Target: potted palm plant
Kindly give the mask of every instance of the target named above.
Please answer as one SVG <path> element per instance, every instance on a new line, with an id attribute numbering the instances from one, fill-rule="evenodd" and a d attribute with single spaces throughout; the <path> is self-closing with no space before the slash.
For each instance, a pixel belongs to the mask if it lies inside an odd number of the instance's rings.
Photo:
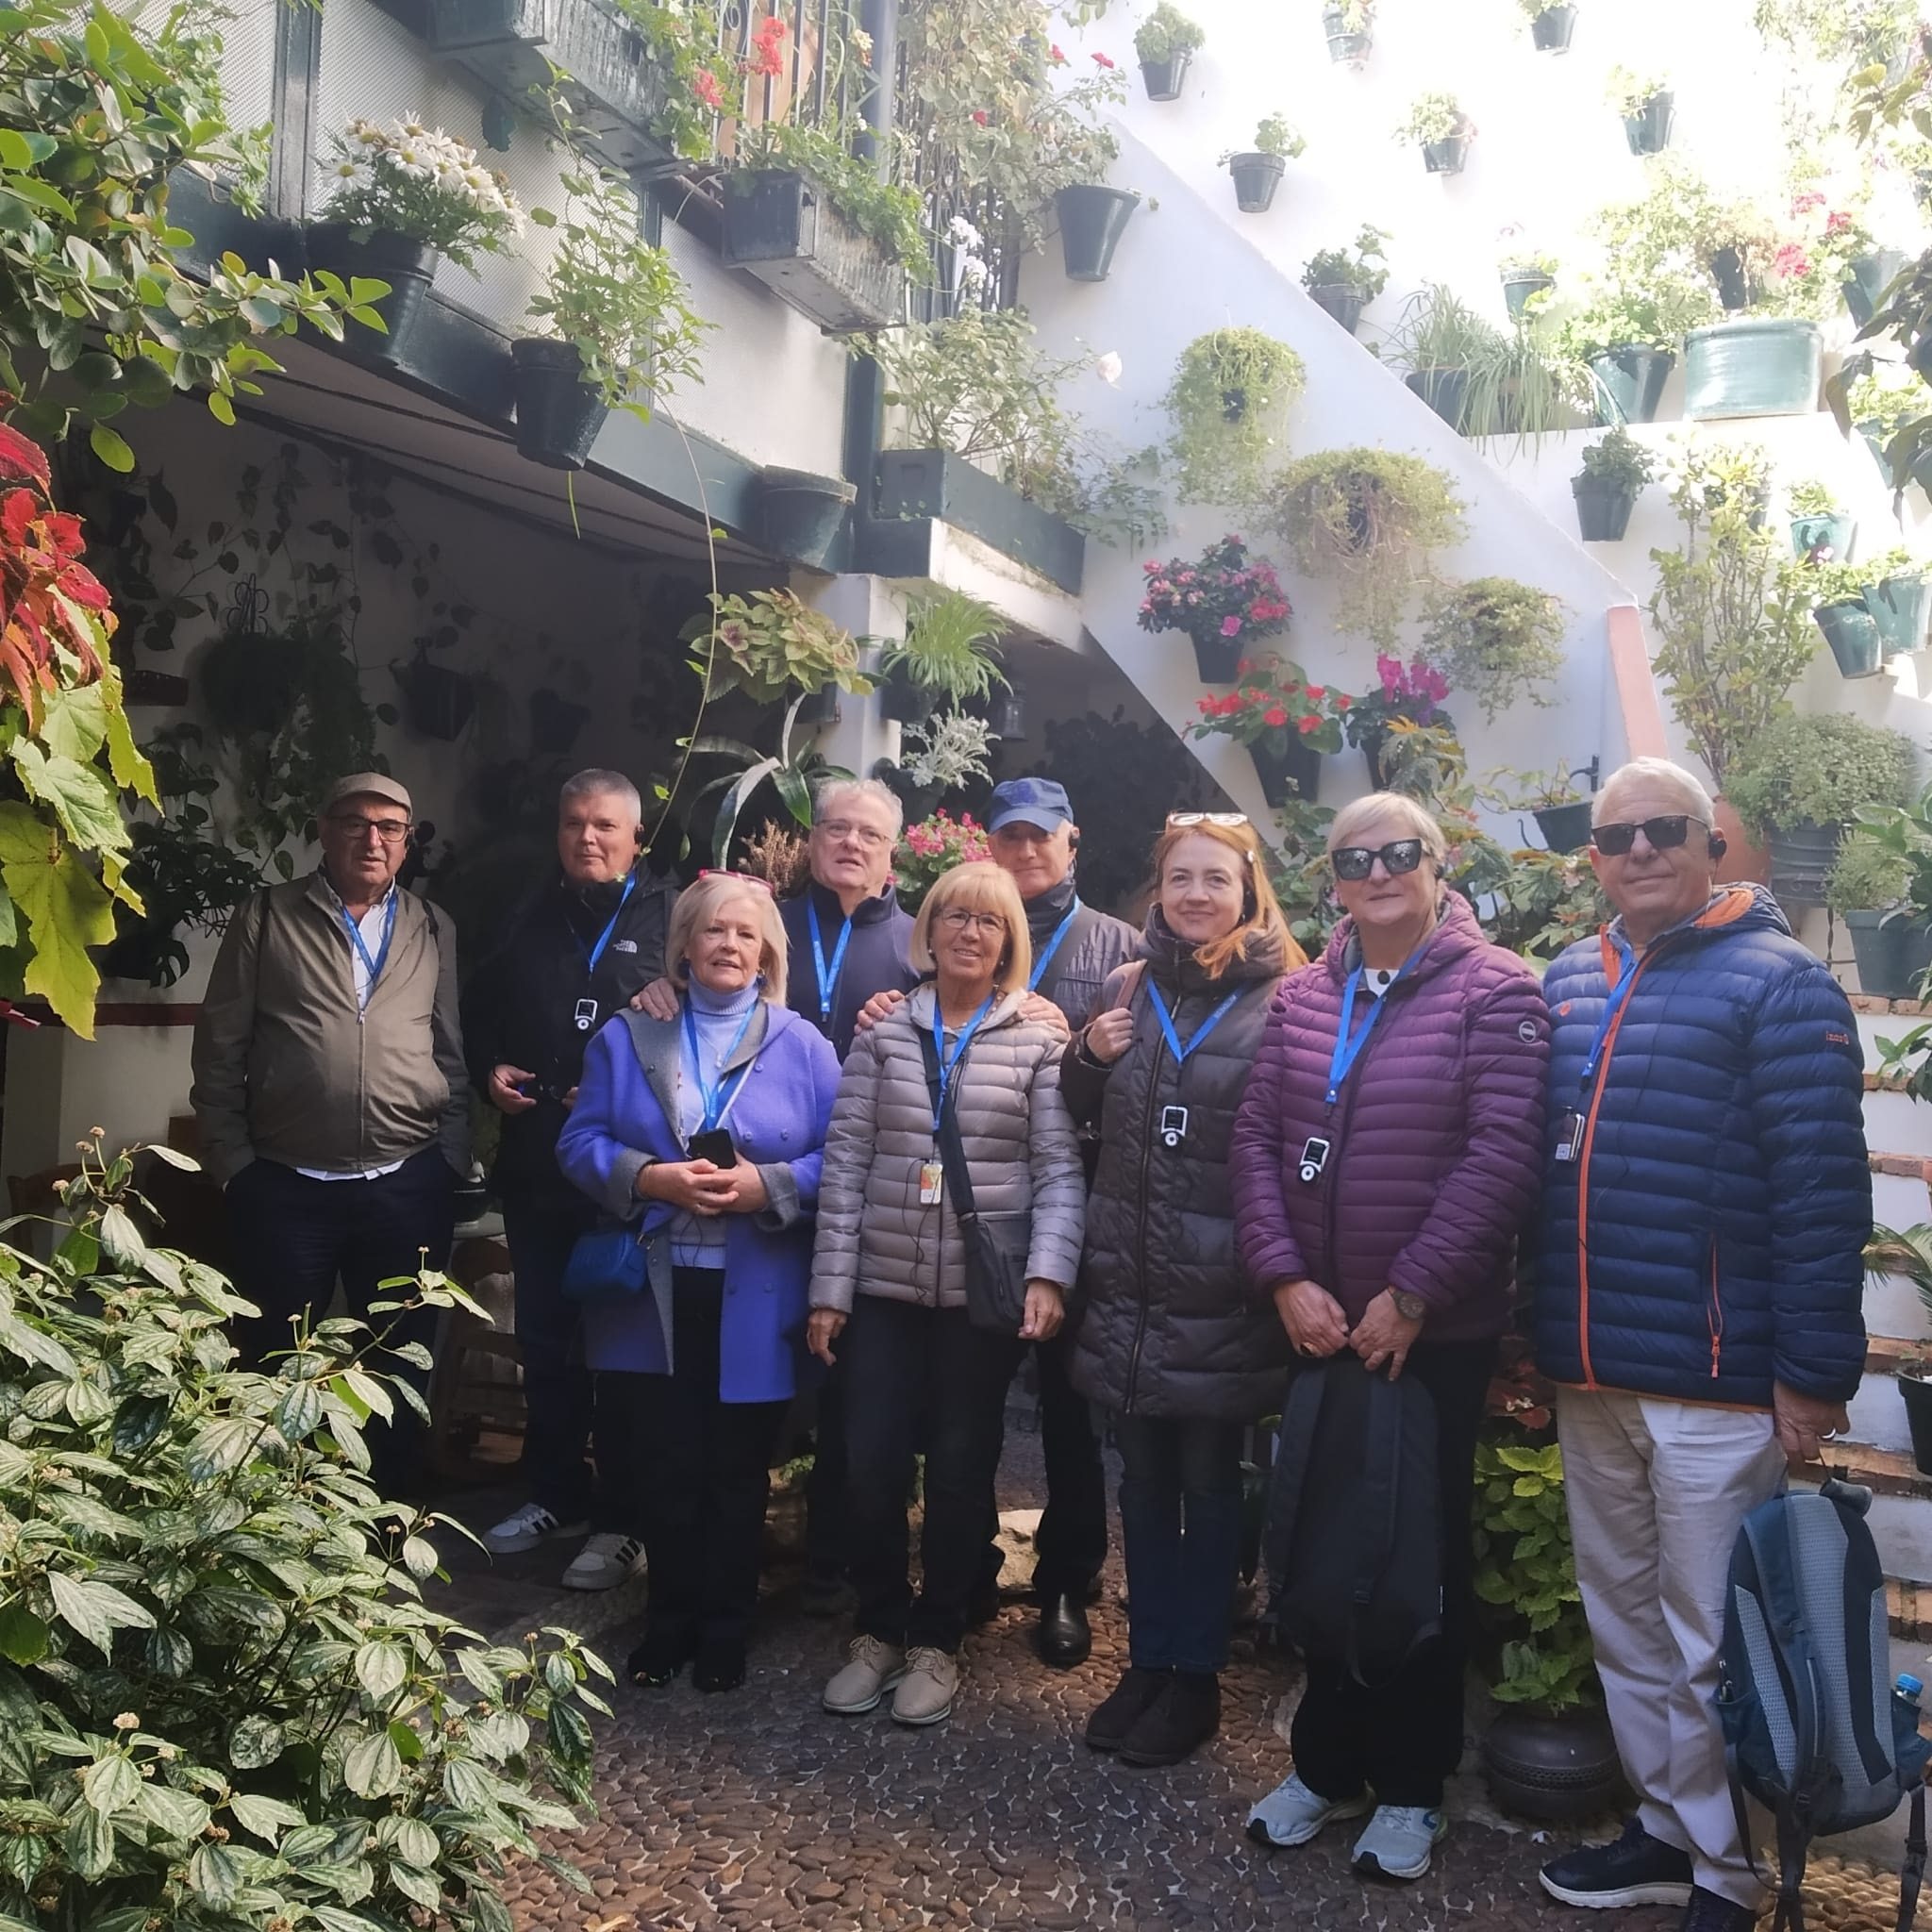
<path id="1" fill-rule="evenodd" d="M 1669 146 L 1674 123 L 1674 93 L 1660 78 L 1639 75 L 1621 65 L 1611 70 L 1607 85 L 1610 102 L 1623 120 L 1629 150 L 1633 156 L 1645 157 L 1660 154 Z"/>
<path id="2" fill-rule="evenodd" d="M 1522 9 L 1530 20 L 1533 46 L 1537 51 L 1561 53 L 1569 49 L 1573 38 L 1577 8 L 1561 0 L 1557 4 L 1545 4 L 1545 0 L 1519 0 Z"/>
<path id="3" fill-rule="evenodd" d="M 1149 101 L 1169 102 L 1179 98 L 1192 54 L 1205 42 L 1204 29 L 1172 5 L 1170 0 L 1161 0 L 1135 32 L 1135 46 Z"/>
<path id="4" fill-rule="evenodd" d="M 1795 556 L 1821 561 L 1849 561 L 1857 526 L 1828 487 L 1816 480 L 1805 480 L 1791 485 L 1787 493 L 1791 544 Z"/>
<path id="5" fill-rule="evenodd" d="M 1619 541 L 1624 538 L 1637 498 L 1656 472 L 1652 453 L 1618 426 L 1582 451 L 1583 468 L 1571 483 L 1583 541 Z"/>
<path id="6" fill-rule="evenodd" d="M 1407 118 L 1394 132 L 1396 141 L 1421 145 L 1426 171 L 1431 175 L 1451 175 L 1462 173 L 1470 145 L 1477 131 L 1473 121 L 1460 108 L 1453 95 L 1443 91 L 1428 91 L 1416 98 Z"/>
<path id="7" fill-rule="evenodd" d="M 1322 19 L 1331 61 L 1359 68 L 1367 59 L 1372 48 L 1372 28 L 1374 0 L 1338 0 L 1324 8 Z"/>
<path id="8" fill-rule="evenodd" d="M 1271 207 L 1288 161 L 1303 153 L 1307 142 L 1281 115 L 1269 115 L 1258 124 L 1252 151 L 1227 153 L 1222 158 L 1233 177 L 1239 210 L 1247 213 L 1265 213 Z"/>
<path id="9" fill-rule="evenodd" d="M 1389 275 L 1383 245 L 1388 238 L 1386 232 L 1365 224 L 1352 247 L 1319 251 L 1306 262 L 1301 281 L 1314 302 L 1353 336 L 1366 306 L 1382 292 Z"/>
<path id="10" fill-rule="evenodd" d="M 961 591 L 947 591 L 915 604 L 908 615 L 908 631 L 903 642 L 887 646 L 879 663 L 886 679 L 880 699 L 882 716 L 905 724 L 921 723 L 941 705 L 953 711 L 969 700 L 988 698 L 994 686 L 1008 683 L 994 655 L 1005 625 L 997 611 Z"/>
<path id="11" fill-rule="evenodd" d="M 1816 624 L 1824 636 L 1842 677 L 1853 680 L 1877 675 L 1883 662 L 1879 628 L 1865 600 L 1861 573 L 1853 566 L 1807 558 L 1806 575 Z"/>

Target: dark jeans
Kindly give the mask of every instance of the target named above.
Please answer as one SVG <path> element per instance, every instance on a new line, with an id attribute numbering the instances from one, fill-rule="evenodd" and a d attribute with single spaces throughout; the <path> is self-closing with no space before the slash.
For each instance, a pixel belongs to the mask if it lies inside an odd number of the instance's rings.
<path id="1" fill-rule="evenodd" d="M 1213 1674 L 1226 1665 L 1241 1544 L 1242 1507 L 1241 1424 L 1209 1419 L 1124 1416 L 1116 1418 L 1115 1432 L 1124 1467 L 1119 1495 L 1129 1598 L 1130 1661 L 1139 1668 Z"/>
<path id="2" fill-rule="evenodd" d="M 1084 1597 L 1101 1572 L 1108 1551 L 1106 1475 L 1091 1403 L 1072 1385 L 1073 1332 L 1070 1324 L 1048 1341 L 1035 1344 L 1041 1400 L 1041 1425 L 1047 1501 L 1036 1535 L 1035 1593 L 1043 1601 L 1061 1592 Z"/>
<path id="3" fill-rule="evenodd" d="M 808 1571 L 813 1577 L 844 1579 L 848 1568 L 846 1506 L 848 1473 L 845 1405 L 845 1367 L 841 1352 L 835 1347 L 839 1358 L 818 1387 L 813 1432 L 814 1462 L 806 1486 L 806 1551 Z"/>
<path id="4" fill-rule="evenodd" d="M 967 1627 L 969 1598 L 978 1574 L 999 1458 L 1003 1403 L 1021 1351 L 1018 1340 L 973 1328 L 963 1308 L 941 1309 L 861 1294 L 835 1349 L 846 1372 L 848 1558 L 858 1599 L 857 1628 L 888 1642 L 957 1650 Z M 908 1576 L 909 1541 L 907 1500 L 917 1452 L 925 1452 L 920 1592 L 915 1602 Z"/>
<path id="5" fill-rule="evenodd" d="M 601 1411 L 598 1384 L 582 1360 L 582 1307 L 562 1294 L 561 1278 L 575 1242 L 594 1222 L 591 1204 L 546 1193 L 520 1192 L 503 1196 L 505 1238 L 511 1258 L 515 1287 L 515 1330 L 521 1357 L 526 1419 L 521 1465 L 533 1499 L 564 1523 L 589 1517 L 594 1531 L 624 1531 L 627 1526 L 613 1510 L 608 1484 L 595 1475 L 586 1458 L 587 1447 L 595 1442 L 600 1466 L 613 1459 L 610 1419 Z"/>
<path id="6" fill-rule="evenodd" d="M 430 1146 L 391 1174 L 370 1179 L 320 1181 L 259 1157 L 229 1182 L 225 1194 L 235 1243 L 237 1287 L 262 1310 L 261 1318 L 236 1324 L 235 1340 L 250 1366 L 291 1347 L 291 1318 L 322 1319 L 341 1280 L 351 1315 L 368 1321 L 391 1344 L 412 1341 L 434 1345 L 438 1311 L 425 1308 L 407 1315 L 369 1316 L 370 1302 L 385 1298 L 377 1285 L 384 1279 L 415 1274 L 423 1265 L 441 1271 L 448 1261 L 453 1234 L 455 1175 L 438 1149 Z M 398 1400 L 391 1425 L 373 1418 L 366 1427 L 377 1487 L 389 1495 L 420 1485 L 423 1473 L 423 1426 L 408 1404 Z M 379 1357 L 375 1365 L 426 1392 L 429 1372 Z"/>
<path id="7" fill-rule="evenodd" d="M 1444 1783 L 1463 1756 L 1464 1685 L 1472 1597 L 1473 1457 L 1498 1348 L 1492 1341 L 1417 1343 L 1407 1359 L 1404 1374 L 1416 1376 L 1430 1391 L 1438 1413 L 1439 1506 L 1442 1545 L 1443 1630 L 1441 1639 L 1417 1653 L 1391 1679 L 1369 1689 L 1353 1680 L 1344 1663 L 1308 1658 L 1306 1690 L 1292 1724 L 1291 1747 L 1296 1769 L 1311 1790 L 1331 1801 L 1352 1797 L 1369 1783 L 1382 1805 L 1433 1808 L 1441 1804 Z"/>
<path id="8" fill-rule="evenodd" d="M 720 1398 L 720 1333 L 724 1279 L 722 1271 L 677 1268 L 673 1273 L 673 1374 L 600 1373 L 600 1425 L 623 1441 L 605 1480 L 637 1510 L 647 1559 L 649 1624 L 653 1634 L 742 1642 L 756 1611 L 771 1457 L 788 1403 L 726 1403 Z"/>

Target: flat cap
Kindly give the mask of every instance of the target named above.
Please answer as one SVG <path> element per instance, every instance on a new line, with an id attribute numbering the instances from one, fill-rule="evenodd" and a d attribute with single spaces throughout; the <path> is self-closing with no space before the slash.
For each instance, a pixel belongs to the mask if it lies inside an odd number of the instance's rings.
<path id="1" fill-rule="evenodd" d="M 407 789 L 393 777 L 375 772 L 362 772 L 344 775 L 330 786 L 322 802 L 320 811 L 325 815 L 345 799 L 356 796 L 374 796 L 396 805 L 408 814 L 413 812 L 412 801 Z"/>

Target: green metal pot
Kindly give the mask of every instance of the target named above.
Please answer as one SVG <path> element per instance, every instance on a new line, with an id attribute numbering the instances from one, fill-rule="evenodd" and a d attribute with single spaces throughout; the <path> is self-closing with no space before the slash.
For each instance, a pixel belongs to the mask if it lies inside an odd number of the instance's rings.
<path id="1" fill-rule="evenodd" d="M 1664 390 L 1676 359 L 1674 353 L 1640 344 L 1624 344 L 1609 348 L 1590 358 L 1590 366 L 1599 387 L 1600 413 L 1609 424 L 1653 423 L 1660 406 Z"/>
<path id="2" fill-rule="evenodd" d="M 1863 602 L 1874 621 L 1886 658 L 1917 652 L 1926 641 L 1928 617 L 1932 615 L 1932 583 L 1921 576 L 1904 575 L 1863 586 Z"/>
<path id="3" fill-rule="evenodd" d="M 1919 978 L 1932 964 L 1932 931 L 1902 911 L 1854 910 L 1841 915 L 1852 941 L 1862 995 L 1897 999 L 1915 998 Z"/>
<path id="4" fill-rule="evenodd" d="M 1854 543 L 1857 525 L 1851 517 L 1840 515 L 1792 517 L 1790 527 L 1794 557 L 1805 558 L 1821 549 L 1829 551 L 1829 560 L 1847 563 Z"/>
<path id="5" fill-rule="evenodd" d="M 1879 627 L 1862 600 L 1824 605 L 1814 611 L 1814 620 L 1829 645 L 1841 676 L 1848 680 L 1876 676 L 1883 663 Z"/>
<path id="6" fill-rule="evenodd" d="M 1815 323 L 1783 318 L 1754 318 L 1690 330 L 1686 337 L 1686 416 L 1698 421 L 1742 417 L 1807 414 L 1816 409 L 1822 371 L 1822 335 Z"/>
<path id="7" fill-rule="evenodd" d="M 1895 249 L 1880 249 L 1854 258 L 1848 264 L 1849 276 L 1841 285 L 1841 292 L 1847 308 L 1860 329 L 1870 323 L 1885 290 L 1899 274 L 1905 263 L 1905 254 Z"/>

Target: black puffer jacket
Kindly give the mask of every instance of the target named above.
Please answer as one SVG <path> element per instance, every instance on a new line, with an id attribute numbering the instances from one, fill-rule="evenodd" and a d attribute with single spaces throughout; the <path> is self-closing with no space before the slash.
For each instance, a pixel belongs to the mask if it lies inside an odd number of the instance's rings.
<path id="1" fill-rule="evenodd" d="M 1132 1044 L 1110 1067 L 1095 1065 L 1076 1037 L 1064 1053 L 1060 1091 L 1076 1122 L 1099 1120 L 1102 1154 L 1090 1199 L 1072 1376 L 1080 1392 L 1116 1413 L 1246 1421 L 1267 1412 L 1278 1399 L 1290 1350 L 1275 1309 L 1249 1277 L 1237 1256 L 1227 1161 L 1232 1125 L 1286 962 L 1279 950 L 1258 948 L 1210 982 L 1156 909 L 1151 910 L 1129 1003 L 1135 1018 Z M 1149 974 L 1159 987 L 1184 1045 L 1229 992 L 1241 995 L 1180 1068 L 1167 1046 L 1146 984 Z M 1164 1108 L 1186 1108 L 1186 1133 L 1174 1149 L 1160 1140 Z M 1120 1003 L 1124 967 L 1108 978 L 1100 1008 Z"/>

